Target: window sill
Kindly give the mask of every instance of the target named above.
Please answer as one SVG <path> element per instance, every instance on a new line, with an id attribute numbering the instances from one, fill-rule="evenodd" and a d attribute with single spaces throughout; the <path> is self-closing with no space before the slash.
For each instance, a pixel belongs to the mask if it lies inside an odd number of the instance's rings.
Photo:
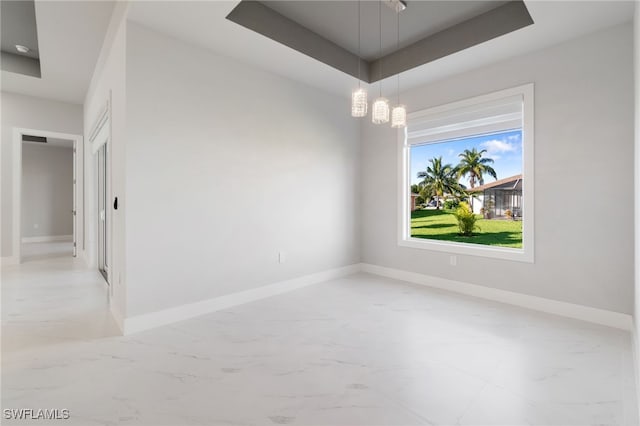
<path id="1" fill-rule="evenodd" d="M 475 244 L 462 243 L 420 239 L 412 238 L 407 238 L 398 240 L 398 246 L 457 254 L 484 257 L 528 263 L 534 263 L 534 258 L 532 250 L 499 247 Z"/>

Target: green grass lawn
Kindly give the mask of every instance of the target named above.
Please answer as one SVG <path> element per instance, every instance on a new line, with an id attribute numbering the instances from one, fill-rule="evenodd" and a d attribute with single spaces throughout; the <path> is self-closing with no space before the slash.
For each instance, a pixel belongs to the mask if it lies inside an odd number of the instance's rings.
<path id="1" fill-rule="evenodd" d="M 453 210 L 418 210 L 411 213 L 411 237 L 428 239 L 441 240 L 488 245 L 515 248 L 522 248 L 522 221 L 497 219 L 488 220 L 480 219 L 476 222 L 479 227 L 471 237 L 460 236 Z"/>

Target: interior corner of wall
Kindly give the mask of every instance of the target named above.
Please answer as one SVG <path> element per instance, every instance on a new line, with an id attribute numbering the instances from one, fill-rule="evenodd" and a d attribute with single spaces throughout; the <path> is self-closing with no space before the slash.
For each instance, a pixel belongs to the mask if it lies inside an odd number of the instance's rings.
<path id="1" fill-rule="evenodd" d="M 88 90 L 87 90 L 84 101 L 85 107 L 90 101 L 101 77 L 106 64 L 111 53 L 112 48 L 119 33 L 126 29 L 126 23 L 130 4 L 130 0 L 116 1 L 98 58 L 94 67 Z"/>

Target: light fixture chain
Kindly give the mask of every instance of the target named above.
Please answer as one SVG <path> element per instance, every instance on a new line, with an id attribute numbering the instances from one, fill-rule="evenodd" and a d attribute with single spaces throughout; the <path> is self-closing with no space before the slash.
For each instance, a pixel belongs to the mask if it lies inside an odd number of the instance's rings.
<path id="1" fill-rule="evenodd" d="M 397 15 L 397 37 L 396 52 L 400 51 L 399 50 L 400 32 L 400 13 L 398 10 Z M 397 98 L 398 106 L 400 103 L 400 72 L 398 72 L 397 77 Z"/>
<path id="2" fill-rule="evenodd" d="M 383 60 L 382 55 L 382 23 L 381 12 L 382 0 L 379 0 L 379 38 L 380 52 L 380 56 L 379 63 L 380 61 L 379 70 L 380 81 L 379 84 L 379 95 L 381 98 L 382 94 L 382 64 Z"/>
<path id="3" fill-rule="evenodd" d="M 360 89 L 361 85 L 361 0 L 358 0 L 358 59 L 358 86 Z"/>
<path id="4" fill-rule="evenodd" d="M 405 106 L 400 104 L 400 76 L 401 72 L 402 71 L 398 70 L 397 75 L 397 105 L 393 109 L 391 113 L 391 128 L 403 128 L 407 126 L 406 119 L 406 110 Z M 401 9 L 399 7 L 395 9 L 397 14 L 396 25 L 396 52 L 400 52 L 400 13 Z"/>

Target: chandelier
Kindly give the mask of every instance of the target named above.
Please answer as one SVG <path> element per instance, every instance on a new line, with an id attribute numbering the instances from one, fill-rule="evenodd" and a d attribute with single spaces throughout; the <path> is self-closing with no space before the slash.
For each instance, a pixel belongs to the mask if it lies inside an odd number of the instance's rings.
<path id="1" fill-rule="evenodd" d="M 358 72 L 358 88 L 352 92 L 352 100 L 351 115 L 354 117 L 365 117 L 367 114 L 368 105 L 367 100 L 367 91 L 361 87 L 361 12 L 361 2 L 358 0 Z"/>
<path id="2" fill-rule="evenodd" d="M 406 127 L 406 109 L 404 105 L 400 104 L 400 73 L 397 73 L 397 106 L 394 107 L 391 114 L 391 128 L 402 128 Z M 399 17 L 400 15 L 398 10 L 397 17 L 397 36 L 396 49 L 399 50 L 400 30 L 400 21 Z"/>
<path id="3" fill-rule="evenodd" d="M 406 127 L 406 118 L 407 116 L 406 107 L 400 103 L 400 73 L 397 74 L 397 105 L 391 109 L 388 99 L 382 95 L 382 80 L 383 76 L 382 67 L 382 3 L 383 1 L 395 11 L 397 16 L 397 32 L 396 49 L 399 49 L 400 31 L 400 12 L 406 9 L 406 4 L 401 0 L 378 0 L 379 30 L 379 51 L 380 55 L 379 78 L 379 95 L 373 102 L 371 108 L 371 119 L 373 124 L 381 124 L 391 122 L 391 127 L 396 128 L 401 128 Z M 358 5 L 358 87 L 352 91 L 351 102 L 351 115 L 354 117 L 363 117 L 367 116 L 368 110 L 368 96 L 367 92 L 361 85 L 361 1 L 359 0 Z"/>

